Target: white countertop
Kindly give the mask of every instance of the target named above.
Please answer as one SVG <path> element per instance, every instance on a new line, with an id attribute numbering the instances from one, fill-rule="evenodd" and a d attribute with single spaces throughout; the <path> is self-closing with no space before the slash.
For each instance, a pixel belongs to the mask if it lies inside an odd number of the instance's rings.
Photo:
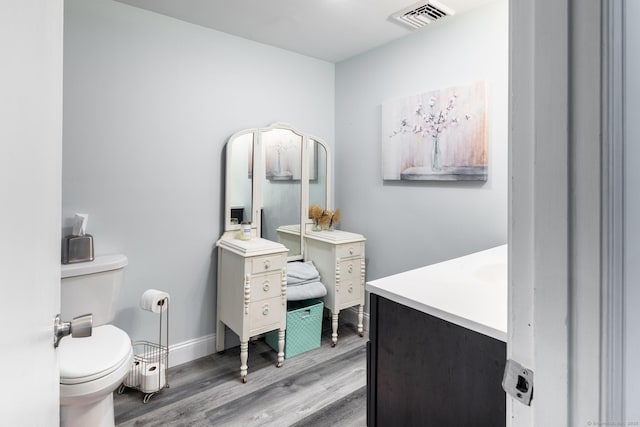
<path id="1" fill-rule="evenodd" d="M 505 342 L 507 338 L 507 304 L 508 300 L 507 275 L 507 244 L 490 249 L 368 282 L 365 287 L 367 291 L 423 312 Z"/>
<path id="2" fill-rule="evenodd" d="M 248 240 L 242 240 L 234 237 L 238 232 L 227 232 L 216 242 L 216 246 L 220 247 L 245 257 L 259 256 L 288 251 L 288 249 L 282 244 L 261 238 L 254 237 Z"/>
<path id="3" fill-rule="evenodd" d="M 309 226 L 305 233 L 305 237 L 308 238 L 324 241 L 333 244 L 338 244 L 365 241 L 366 239 L 360 234 L 339 230 L 334 230 L 312 231 Z M 300 235 L 300 224 L 295 224 L 293 225 L 284 225 L 277 228 L 278 232 L 286 233 L 294 235 Z M 306 224 L 310 226 L 312 224 Z"/>

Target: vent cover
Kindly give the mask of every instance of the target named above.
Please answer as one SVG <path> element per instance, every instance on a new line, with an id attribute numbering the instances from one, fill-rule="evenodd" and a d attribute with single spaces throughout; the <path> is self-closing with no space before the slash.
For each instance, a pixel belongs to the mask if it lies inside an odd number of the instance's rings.
<path id="1" fill-rule="evenodd" d="M 450 16 L 456 13 L 451 9 L 434 0 L 420 2 L 391 15 L 390 19 L 412 29 L 419 29 L 429 24 L 434 21 L 442 18 L 446 16 Z"/>

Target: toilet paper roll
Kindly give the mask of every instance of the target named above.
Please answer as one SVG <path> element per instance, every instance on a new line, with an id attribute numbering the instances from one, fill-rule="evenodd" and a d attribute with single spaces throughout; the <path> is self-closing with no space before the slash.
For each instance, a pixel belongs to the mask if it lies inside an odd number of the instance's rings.
<path id="1" fill-rule="evenodd" d="M 140 388 L 142 392 L 147 393 L 155 392 L 160 390 L 166 385 L 166 381 L 165 368 L 164 364 L 158 363 L 149 363 L 146 364 L 142 373 L 141 383 Z"/>
<path id="2" fill-rule="evenodd" d="M 127 376 L 124 381 L 124 385 L 128 387 L 134 387 L 139 388 L 141 384 L 142 374 L 142 365 L 140 361 L 134 360 L 131 368 Z"/>
<path id="3" fill-rule="evenodd" d="M 159 313 L 167 309 L 167 303 L 169 298 L 169 294 L 165 292 L 154 289 L 147 289 L 142 295 L 140 301 L 140 306 L 143 310 L 150 311 L 155 313 Z"/>

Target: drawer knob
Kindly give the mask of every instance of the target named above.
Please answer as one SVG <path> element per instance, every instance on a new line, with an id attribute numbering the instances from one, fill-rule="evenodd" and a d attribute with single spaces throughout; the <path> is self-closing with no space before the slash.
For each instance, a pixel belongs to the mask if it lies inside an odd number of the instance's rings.
<path id="1" fill-rule="evenodd" d="M 348 269 L 347 269 L 349 273 L 352 273 L 353 272 L 353 268 L 352 264 L 349 264 Z"/>
<path id="2" fill-rule="evenodd" d="M 263 290 L 264 292 L 268 292 L 270 288 L 269 282 L 267 279 L 263 284 Z"/>
<path id="3" fill-rule="evenodd" d="M 269 307 L 270 306 L 266 305 L 262 307 L 264 308 L 263 309 L 262 313 L 265 317 L 266 316 L 269 314 Z"/>
<path id="4" fill-rule="evenodd" d="M 353 255 L 354 251 L 354 250 L 353 248 L 349 248 L 349 254 L 352 255 Z"/>
<path id="5" fill-rule="evenodd" d="M 265 269 L 269 269 L 270 267 L 270 260 L 265 260 L 264 263 L 264 267 Z"/>
<path id="6" fill-rule="evenodd" d="M 350 286 L 348 290 L 349 293 L 352 293 L 353 291 L 353 286 Z"/>

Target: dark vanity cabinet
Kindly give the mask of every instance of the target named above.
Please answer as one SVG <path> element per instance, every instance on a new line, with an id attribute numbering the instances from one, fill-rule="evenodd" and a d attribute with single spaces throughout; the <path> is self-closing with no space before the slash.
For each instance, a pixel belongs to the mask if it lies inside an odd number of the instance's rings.
<path id="1" fill-rule="evenodd" d="M 506 398 L 501 386 L 501 382 L 506 359 L 506 343 L 500 340 L 458 325 L 372 293 L 370 301 L 370 340 L 367 345 L 367 423 L 369 427 L 412 426 L 457 427 L 462 426 L 485 427 L 497 427 L 506 425 Z"/>

